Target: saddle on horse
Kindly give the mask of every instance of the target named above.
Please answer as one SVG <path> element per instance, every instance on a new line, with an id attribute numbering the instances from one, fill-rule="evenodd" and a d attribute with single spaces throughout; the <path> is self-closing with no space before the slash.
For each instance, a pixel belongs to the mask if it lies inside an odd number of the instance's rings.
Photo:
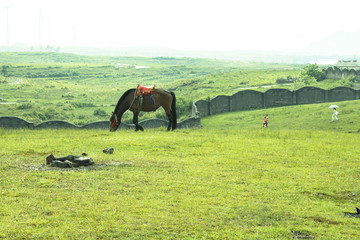
<path id="1" fill-rule="evenodd" d="M 141 86 L 140 83 L 137 87 L 136 96 L 150 95 L 153 94 L 153 93 L 155 89 L 155 85 L 151 86 Z"/>
<path id="2" fill-rule="evenodd" d="M 142 96 L 146 95 L 150 95 L 151 100 L 153 101 L 154 107 L 154 111 L 156 111 L 156 104 L 155 99 L 152 94 L 154 93 L 155 89 L 155 85 L 149 86 L 143 86 L 139 84 L 138 85 L 136 91 L 136 95 L 131 105 L 132 106 L 136 98 L 139 102 L 139 108 L 141 111 L 143 101 Z"/>

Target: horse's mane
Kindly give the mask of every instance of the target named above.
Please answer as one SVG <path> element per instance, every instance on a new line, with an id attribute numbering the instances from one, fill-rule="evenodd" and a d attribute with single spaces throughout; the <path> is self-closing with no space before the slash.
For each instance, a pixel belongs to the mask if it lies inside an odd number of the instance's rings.
<path id="1" fill-rule="evenodd" d="M 130 89 L 126 91 L 120 98 L 115 108 L 114 112 L 116 113 L 121 104 L 124 100 L 131 92 L 137 90 L 135 89 Z"/>

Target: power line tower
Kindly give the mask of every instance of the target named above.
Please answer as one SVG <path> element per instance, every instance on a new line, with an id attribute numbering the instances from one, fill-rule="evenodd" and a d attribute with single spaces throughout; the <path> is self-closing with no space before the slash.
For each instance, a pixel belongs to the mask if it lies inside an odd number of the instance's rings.
<path id="1" fill-rule="evenodd" d="M 7 24 L 6 22 L 7 26 L 7 45 L 10 45 L 10 36 L 9 21 L 9 8 L 13 5 L 7 5 L 8 6 L 5 6 L 6 12 L 6 16 Z"/>
<path id="2" fill-rule="evenodd" d="M 43 23 L 42 16 L 42 9 L 41 7 L 38 11 L 38 16 L 39 20 L 38 18 L 39 32 L 39 46 L 41 49 L 42 45 L 42 27 Z"/>

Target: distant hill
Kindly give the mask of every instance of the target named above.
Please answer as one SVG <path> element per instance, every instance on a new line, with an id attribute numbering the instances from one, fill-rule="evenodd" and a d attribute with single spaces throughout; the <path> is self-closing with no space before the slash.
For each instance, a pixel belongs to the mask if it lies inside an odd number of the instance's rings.
<path id="1" fill-rule="evenodd" d="M 104 55 L 90 55 L 61 52 L 33 51 L 15 51 L 5 52 L 0 51 L 0 64 L 13 64 L 17 63 L 22 64 L 26 63 L 37 64 L 66 63 L 95 63 L 115 65 L 116 64 L 134 65 L 155 65 L 159 66 L 163 65 L 194 66 L 200 66 L 213 68 L 217 67 L 226 68 L 239 67 L 239 65 L 245 66 L 264 65 L 262 64 L 244 64 L 243 62 L 212 59 L 204 58 L 191 58 L 185 57 L 179 58 L 158 56 L 160 57 L 148 57 L 134 56 L 116 55 L 112 56 Z M 274 65 L 278 66 L 281 64 L 269 64 L 270 67 Z"/>
<path id="2" fill-rule="evenodd" d="M 21 44 L 10 46 L 0 46 L 0 52 L 46 52 L 69 53 L 91 56 L 105 56 L 116 57 L 120 56 L 143 57 L 168 57 L 181 58 L 185 57 L 190 58 L 201 58 L 216 59 L 237 61 L 252 62 L 279 63 L 302 64 L 325 58 L 321 56 L 299 53 L 269 51 L 249 50 L 217 51 L 182 51 L 173 49 L 165 48 L 141 47 L 115 48 L 74 47 L 69 46 L 55 47 L 48 46 L 43 48 L 29 46 Z M 325 59 L 329 58 L 327 55 Z"/>
<path id="3" fill-rule="evenodd" d="M 341 32 L 335 33 L 317 42 L 311 43 L 305 51 L 297 52 L 263 51 L 257 50 L 242 50 L 220 51 L 182 51 L 168 48 L 158 47 L 137 47 L 115 48 L 101 48 L 78 46 L 30 46 L 23 44 L 18 44 L 10 46 L 0 46 L 0 52 L 12 52 L 16 51 L 21 52 L 27 51 L 40 52 L 47 52 L 70 53 L 91 56 L 104 56 L 117 57 L 121 56 L 142 57 L 170 57 L 181 58 L 185 57 L 192 58 L 201 58 L 218 59 L 251 62 L 263 62 L 299 64 L 303 64 L 311 62 L 322 61 L 337 59 L 355 59 L 360 58 L 360 31 L 356 32 Z"/>

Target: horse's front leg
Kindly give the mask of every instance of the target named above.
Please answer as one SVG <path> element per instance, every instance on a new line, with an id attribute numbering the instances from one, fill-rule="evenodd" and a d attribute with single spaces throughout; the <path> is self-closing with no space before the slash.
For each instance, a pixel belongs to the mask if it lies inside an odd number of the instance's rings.
<path id="1" fill-rule="evenodd" d="M 133 113 L 133 122 L 135 126 L 135 131 L 142 130 L 140 131 L 144 131 L 143 127 L 142 126 L 138 124 L 138 118 L 139 112 L 135 111 Z"/>

